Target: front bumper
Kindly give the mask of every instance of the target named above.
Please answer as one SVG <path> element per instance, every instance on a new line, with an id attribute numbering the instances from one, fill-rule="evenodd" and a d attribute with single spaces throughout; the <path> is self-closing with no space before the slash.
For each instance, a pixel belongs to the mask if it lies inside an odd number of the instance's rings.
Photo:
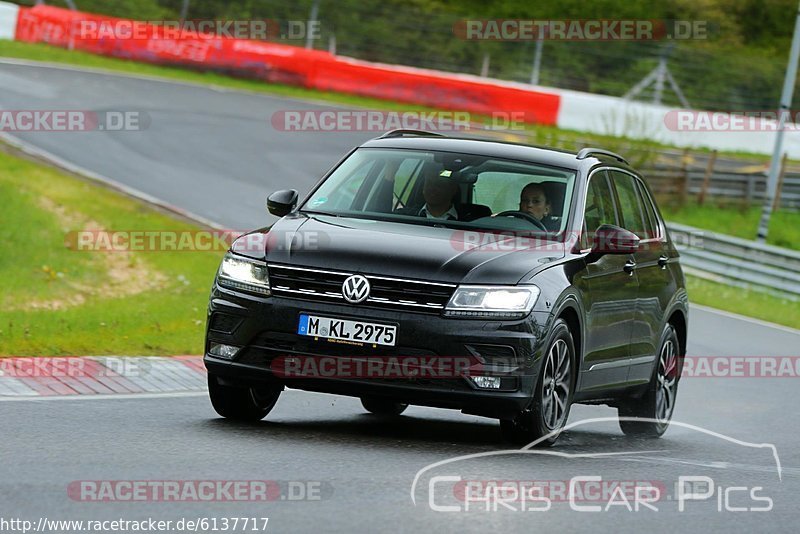
<path id="1" fill-rule="evenodd" d="M 275 382 L 291 388 L 353 396 L 379 396 L 409 404 L 458 409 L 468 413 L 493 417 L 507 417 L 527 407 L 538 375 L 542 344 L 548 326 L 549 314 L 536 311 L 520 321 L 495 321 L 445 318 L 437 314 L 392 311 L 358 306 L 281 297 L 255 297 L 214 286 L 209 305 L 204 362 L 210 374 L 227 383 L 244 384 Z M 303 358 L 360 359 L 380 357 L 400 361 L 433 361 L 447 357 L 474 363 L 477 373 L 501 377 L 502 390 L 479 389 L 469 377 L 457 373 L 443 376 L 391 377 L 336 376 L 330 377 L 287 376 L 274 372 L 276 363 L 293 356 Z M 300 313 L 398 325 L 395 347 L 343 345 L 296 334 Z M 213 342 L 242 347 L 231 361 L 208 354 L 209 344 Z"/>

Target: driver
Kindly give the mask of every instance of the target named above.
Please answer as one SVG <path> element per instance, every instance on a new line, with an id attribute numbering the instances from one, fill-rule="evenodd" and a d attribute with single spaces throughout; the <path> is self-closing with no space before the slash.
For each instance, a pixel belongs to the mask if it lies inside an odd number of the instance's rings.
<path id="1" fill-rule="evenodd" d="M 544 187 L 538 183 L 533 182 L 526 185 L 521 191 L 520 198 L 519 211 L 532 216 L 541 222 L 548 231 L 557 231 L 560 226 L 559 220 L 551 216 L 551 204 L 548 198 Z"/>

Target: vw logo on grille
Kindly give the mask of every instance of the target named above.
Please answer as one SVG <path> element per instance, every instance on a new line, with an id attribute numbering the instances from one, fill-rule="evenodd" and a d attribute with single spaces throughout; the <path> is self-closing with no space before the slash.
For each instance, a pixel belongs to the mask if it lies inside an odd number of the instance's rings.
<path id="1" fill-rule="evenodd" d="M 361 303 L 368 298 L 370 290 L 370 285 L 368 281 L 364 276 L 358 275 L 352 275 L 345 280 L 342 287 L 342 293 L 346 301 L 355 304 Z"/>

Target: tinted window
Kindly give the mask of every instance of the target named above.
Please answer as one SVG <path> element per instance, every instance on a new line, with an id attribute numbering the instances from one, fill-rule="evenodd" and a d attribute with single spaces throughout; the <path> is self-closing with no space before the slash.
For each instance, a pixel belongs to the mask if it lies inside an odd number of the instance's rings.
<path id="1" fill-rule="evenodd" d="M 655 209 L 649 196 L 643 184 L 638 182 L 637 184 L 642 205 L 644 207 L 645 217 L 645 221 L 648 223 L 647 226 L 648 237 L 652 238 L 656 238 L 660 237 L 659 224 Z"/>
<path id="2" fill-rule="evenodd" d="M 621 217 L 620 226 L 634 233 L 642 239 L 647 238 L 647 227 L 642 212 L 642 207 L 634 177 L 628 174 L 615 171 L 610 171 L 619 202 L 619 208 Z"/>
<path id="3" fill-rule="evenodd" d="M 413 217 L 415 223 L 419 223 L 420 214 L 430 198 L 426 199 L 425 184 L 431 184 L 428 194 L 436 200 L 437 189 L 452 195 L 452 206 L 459 216 L 449 222 L 465 223 L 479 229 L 500 230 L 541 231 L 541 226 L 523 217 L 512 216 L 492 217 L 500 212 L 520 210 L 521 193 L 526 186 L 533 184 L 543 190 L 546 201 L 546 210 L 535 218 L 541 221 L 546 217 L 547 231 L 554 234 L 564 228 L 567 219 L 561 215 L 566 213 L 574 189 L 575 172 L 532 163 L 506 160 L 489 156 L 433 151 L 360 148 L 335 170 L 315 192 L 302 209 L 363 218 L 388 218 L 400 222 Z"/>
<path id="4" fill-rule="evenodd" d="M 584 220 L 584 230 L 582 240 L 582 248 L 587 248 L 591 247 L 592 237 L 597 228 L 604 224 L 618 225 L 617 220 L 612 192 L 605 171 L 601 171 L 596 173 L 591 177 L 587 191 L 586 206 Z"/>

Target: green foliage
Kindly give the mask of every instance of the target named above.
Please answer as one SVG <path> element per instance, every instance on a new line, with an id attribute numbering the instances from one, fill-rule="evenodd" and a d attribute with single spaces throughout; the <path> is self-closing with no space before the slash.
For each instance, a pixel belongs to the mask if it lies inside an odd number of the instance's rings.
<path id="1" fill-rule="evenodd" d="M 800 330 L 800 307 L 797 301 L 785 299 L 758 291 L 731 286 L 720 283 L 691 276 L 687 276 L 687 289 L 691 303 L 703 305 L 791 327 Z"/>

